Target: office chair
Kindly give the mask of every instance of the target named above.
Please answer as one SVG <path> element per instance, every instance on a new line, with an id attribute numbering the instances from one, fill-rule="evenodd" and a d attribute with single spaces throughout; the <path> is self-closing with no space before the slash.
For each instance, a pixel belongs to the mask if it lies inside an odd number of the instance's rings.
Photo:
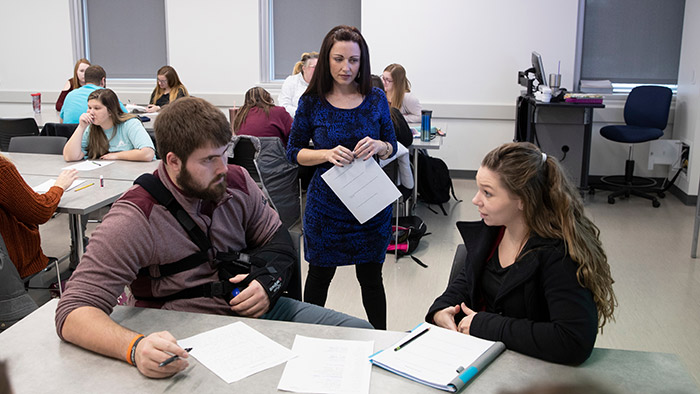
<path id="1" fill-rule="evenodd" d="M 41 131 L 40 135 L 45 136 L 62 136 L 68 139 L 70 138 L 79 124 L 75 123 L 45 123 Z"/>
<path id="2" fill-rule="evenodd" d="M 0 333 L 38 308 L 37 304 L 30 296 L 25 288 L 24 284 L 16 268 L 9 257 L 7 249 L 1 234 L 0 235 Z"/>
<path id="3" fill-rule="evenodd" d="M 19 136 L 11 138 L 7 152 L 30 153 L 55 154 L 59 155 L 63 153 L 63 148 L 68 138 L 61 136 Z"/>
<path id="4" fill-rule="evenodd" d="M 39 136 L 39 130 L 36 122 L 34 118 L 8 119 L 4 119 L 0 118 L 0 150 L 7 152 L 11 138 L 17 136 Z"/>
<path id="5" fill-rule="evenodd" d="M 655 140 L 663 136 L 668 120 L 672 95 L 672 91 L 668 88 L 660 86 L 637 86 L 629 94 L 624 107 L 624 115 L 625 125 L 611 125 L 601 128 L 600 133 L 604 138 L 618 142 L 630 144 L 628 156 L 625 165 L 625 176 L 605 176 L 600 180 L 613 191 L 608 197 L 608 204 L 614 204 L 616 197 L 633 195 L 651 200 L 654 208 L 659 207 L 660 203 L 657 198 L 648 193 L 657 184 L 653 179 L 634 176 L 633 144 Z M 659 197 L 663 197 L 663 193 L 658 192 Z"/>
<path id="6" fill-rule="evenodd" d="M 279 137 L 259 137 L 244 135 L 232 137 L 234 146 L 229 156 L 228 163 L 238 165 L 246 169 L 278 214 L 283 224 L 289 231 L 297 253 L 298 263 L 294 270 L 293 277 L 288 286 L 286 295 L 291 298 L 301 300 L 301 241 L 303 233 L 300 190 L 298 180 L 297 165 L 290 163 L 286 158 L 286 151 Z"/>

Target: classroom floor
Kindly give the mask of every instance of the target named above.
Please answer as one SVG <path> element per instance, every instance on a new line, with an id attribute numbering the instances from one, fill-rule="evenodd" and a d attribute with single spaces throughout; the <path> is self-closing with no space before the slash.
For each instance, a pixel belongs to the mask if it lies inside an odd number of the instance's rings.
<path id="1" fill-rule="evenodd" d="M 598 337 L 596 347 L 672 353 L 679 355 L 696 382 L 700 382 L 700 259 L 690 259 L 690 250 L 695 207 L 683 205 L 678 199 L 669 195 L 663 200 L 660 208 L 652 208 L 649 201 L 636 198 L 629 200 L 619 200 L 613 205 L 607 204 L 606 192 L 599 191 L 595 196 L 589 197 L 586 205 L 587 213 L 601 230 L 601 236 L 616 283 L 614 287 L 619 303 L 615 322 L 609 323 Z M 427 224 L 430 235 L 424 237 L 414 255 L 430 267 L 422 268 L 407 256 L 394 263 L 393 255 L 388 256 L 383 270 L 388 306 L 388 329 L 398 331 L 409 330 L 423 320 L 426 310 L 445 288 L 456 246 L 461 241 L 454 222 L 464 220 L 479 220 L 478 213 L 470 201 L 476 190 L 475 180 L 454 179 L 456 194 L 463 199 L 462 203 L 449 202 L 448 216 L 433 213 L 425 206 L 419 205 L 416 212 Z M 365 318 L 359 287 L 352 267 L 343 267 L 338 269 L 329 292 L 327 307 Z M 69 242 L 67 215 L 59 215 L 41 228 L 43 244 L 46 255 L 59 256 L 67 253 Z M 88 224 L 88 231 L 93 230 L 96 224 Z M 304 262 L 302 270 L 305 277 L 307 266 Z"/>

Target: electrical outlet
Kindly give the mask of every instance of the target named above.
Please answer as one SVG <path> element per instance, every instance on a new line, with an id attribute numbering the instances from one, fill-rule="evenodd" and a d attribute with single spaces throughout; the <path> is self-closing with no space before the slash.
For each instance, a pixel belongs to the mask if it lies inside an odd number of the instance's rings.
<path id="1" fill-rule="evenodd" d="M 681 143 L 681 156 L 680 163 L 681 171 L 686 175 L 687 175 L 687 171 L 689 164 L 689 155 L 690 147 L 689 145 L 685 143 Z"/>

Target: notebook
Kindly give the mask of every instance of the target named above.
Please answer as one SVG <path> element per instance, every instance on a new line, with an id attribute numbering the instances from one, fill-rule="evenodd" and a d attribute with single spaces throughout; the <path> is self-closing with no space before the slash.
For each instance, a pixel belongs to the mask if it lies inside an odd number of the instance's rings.
<path id="1" fill-rule="evenodd" d="M 405 337 L 390 347 L 370 356 L 370 360 L 373 364 L 404 377 L 437 389 L 452 392 L 458 391 L 505 350 L 505 345 L 500 342 L 489 341 L 442 328 L 428 323 L 422 323 L 415 328 Z"/>

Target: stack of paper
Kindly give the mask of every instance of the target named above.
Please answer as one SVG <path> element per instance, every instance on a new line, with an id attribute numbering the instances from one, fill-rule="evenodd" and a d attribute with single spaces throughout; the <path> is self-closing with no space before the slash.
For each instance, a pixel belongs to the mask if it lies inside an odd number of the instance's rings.
<path id="1" fill-rule="evenodd" d="M 612 82 L 609 80 L 581 80 L 580 85 L 580 91 L 584 93 L 590 93 L 613 94 L 613 89 Z"/>

